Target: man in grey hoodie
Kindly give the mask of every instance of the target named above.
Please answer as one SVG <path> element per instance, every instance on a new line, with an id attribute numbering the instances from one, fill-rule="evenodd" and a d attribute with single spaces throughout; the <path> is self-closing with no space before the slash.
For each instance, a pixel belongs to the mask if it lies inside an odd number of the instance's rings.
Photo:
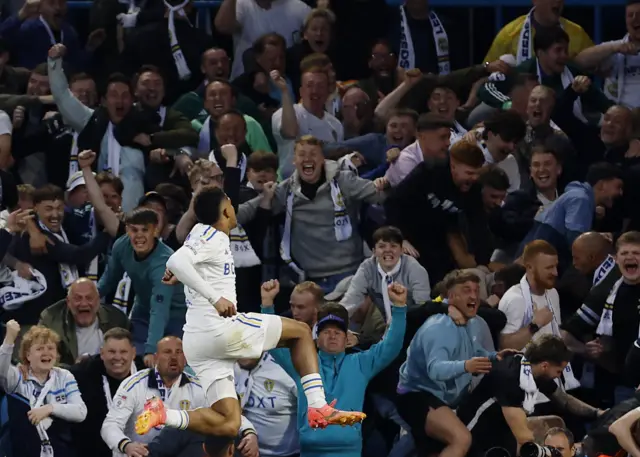
<path id="1" fill-rule="evenodd" d="M 560 267 L 562 271 L 572 263 L 571 248 L 574 240 L 581 234 L 591 230 L 595 213 L 596 207 L 601 206 L 610 209 L 613 205 L 614 200 L 622 195 L 623 187 L 623 173 L 617 166 L 602 162 L 591 165 L 586 177 L 586 182 L 579 182 L 575 181 L 568 184 L 563 194 L 550 205 L 536 215 L 533 226 L 520 245 L 518 256 L 522 255 L 524 248 L 531 240 L 545 240 L 554 246 L 558 252 Z"/>
<path id="2" fill-rule="evenodd" d="M 322 142 L 313 136 L 307 135 L 297 139 L 294 149 L 294 172 L 289 178 L 278 184 L 272 202 L 272 214 L 285 213 L 284 230 L 280 247 L 281 255 L 296 282 L 310 280 L 319 285 L 326 294 L 332 291 L 339 281 L 354 274 L 363 259 L 363 241 L 358 230 L 360 208 L 362 203 L 380 203 L 385 195 L 373 182 L 358 177 L 350 171 L 340 171 L 336 162 L 325 160 L 322 150 Z M 244 225 L 254 217 L 263 197 L 258 197 L 240 205 L 237 217 L 239 223 Z"/>
<path id="3" fill-rule="evenodd" d="M 422 305 L 431 298 L 431 292 L 429 278 L 427 271 L 416 259 L 402 253 L 402 245 L 405 238 L 397 227 L 387 226 L 378 229 L 373 233 L 374 249 L 374 256 L 365 260 L 361 264 L 351 281 L 347 292 L 341 301 L 342 305 L 348 310 L 350 315 L 363 303 L 366 297 L 370 298 L 387 322 L 390 318 L 391 306 L 387 290 L 389 284 L 396 281 L 406 287 L 408 291 L 407 306 L 409 310 Z"/>

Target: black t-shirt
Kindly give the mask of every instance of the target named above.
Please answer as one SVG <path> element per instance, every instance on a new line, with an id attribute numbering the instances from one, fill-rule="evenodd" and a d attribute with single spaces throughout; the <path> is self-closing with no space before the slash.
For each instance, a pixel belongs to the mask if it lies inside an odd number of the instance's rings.
<path id="1" fill-rule="evenodd" d="M 633 397 L 614 406 L 598 419 L 594 427 L 589 430 L 585 444 L 590 455 L 596 455 L 603 454 L 613 456 L 617 454 L 621 449 L 615 436 L 609 432 L 609 427 L 617 420 L 636 408 L 640 407 L 640 393 L 637 391 Z"/>
<path id="2" fill-rule="evenodd" d="M 470 428 L 472 433 L 474 450 L 478 452 L 483 452 L 493 447 L 503 447 L 515 455 L 517 444 L 502 412 L 502 407 L 510 407 L 521 408 L 525 399 L 525 393 L 520 386 L 520 376 L 522 355 L 509 355 L 500 361 L 493 362 L 491 372 L 485 376 L 479 384 L 457 410 L 457 414 L 461 421 Z M 548 397 L 554 394 L 557 388 L 556 382 L 550 379 L 544 380 L 536 379 L 536 386 L 541 393 Z"/>
<path id="3" fill-rule="evenodd" d="M 625 358 L 632 344 L 637 340 L 640 323 L 640 285 L 633 285 L 622 283 L 618 290 L 614 304 L 612 320 L 613 330 L 610 340 L 613 344 L 611 351 L 615 358 L 617 366 L 622 368 L 624 366 Z M 563 324 L 562 328 L 581 341 L 586 342 L 594 338 L 607 299 L 613 285 L 607 280 L 592 289 L 581 308 Z M 623 379 L 623 384 L 636 387 Z"/>

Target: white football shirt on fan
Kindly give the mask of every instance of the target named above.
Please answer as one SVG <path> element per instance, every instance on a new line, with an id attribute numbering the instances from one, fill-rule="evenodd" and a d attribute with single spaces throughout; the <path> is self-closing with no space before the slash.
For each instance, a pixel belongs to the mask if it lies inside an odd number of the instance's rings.
<path id="1" fill-rule="evenodd" d="M 187 305 L 186 322 L 184 330 L 192 332 L 205 331 L 211 331 L 224 326 L 225 319 L 220 316 L 212 303 L 216 302 L 222 297 L 230 301 L 235 305 L 237 303 L 235 286 L 236 278 L 234 264 L 228 235 L 210 226 L 198 223 L 191 231 L 181 248 L 169 260 L 167 265 L 174 274 L 184 267 L 186 261 L 181 254 L 185 252 L 189 254 L 190 262 L 200 278 L 195 278 L 189 275 L 194 284 L 199 283 L 198 291 L 185 285 L 185 293 Z"/>

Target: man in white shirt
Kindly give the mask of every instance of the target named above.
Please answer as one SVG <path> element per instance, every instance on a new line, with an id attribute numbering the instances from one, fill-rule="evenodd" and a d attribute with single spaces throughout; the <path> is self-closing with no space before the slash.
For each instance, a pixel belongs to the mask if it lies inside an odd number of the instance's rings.
<path id="1" fill-rule="evenodd" d="M 307 134 L 325 142 L 340 142 L 344 140 L 344 130 L 340 121 L 334 116 L 325 111 L 325 104 L 329 96 L 329 76 L 326 71 L 320 68 L 313 68 L 302 73 L 300 92 L 302 102 L 294 105 L 288 93 L 286 82 L 278 72 L 272 72 L 271 77 L 282 93 L 282 107 L 275 112 L 272 117 L 272 130 L 278 146 L 279 170 L 282 180 L 287 178 L 294 172 L 293 157 L 295 140 Z"/>
<path id="2" fill-rule="evenodd" d="M 109 408 L 109 411 L 102 426 L 101 435 L 108 447 L 114 451 L 114 455 L 119 452 L 130 457 L 134 457 L 147 455 L 145 443 L 149 443 L 160 431 L 155 429 L 145 436 L 138 435 L 134 429 L 134 422 L 137 415 L 143 411 L 145 403 L 149 397 L 158 396 L 167 406 L 183 410 L 197 408 L 208 407 L 203 389 L 196 379 L 183 371 L 186 363 L 182 347 L 182 341 L 176 337 L 168 336 L 158 342 L 157 347 L 155 368 L 142 370 L 122 381 Z"/>
<path id="3" fill-rule="evenodd" d="M 575 63 L 586 69 L 593 70 L 593 69 L 608 70 L 608 76 L 605 82 L 603 91 L 608 98 L 619 104 L 632 108 L 640 107 L 640 0 L 628 0 L 626 8 L 626 22 L 627 34 L 621 39 L 607 42 L 585 49 L 576 56 Z"/>
<path id="4" fill-rule="evenodd" d="M 136 422 L 136 431 L 142 435 L 161 425 L 188 430 L 206 435 L 236 436 L 240 427 L 241 412 L 234 383 L 234 365 L 238 359 L 255 358 L 283 343 L 290 346 L 308 404 L 308 425 L 312 428 L 324 428 L 329 425 L 351 425 L 362 421 L 365 417 L 362 413 L 340 411 L 327 404 L 322 381 L 319 372 L 316 350 L 309 327 L 305 324 L 277 316 L 252 313 L 236 313 L 236 277 L 229 236 L 230 231 L 237 226 L 236 214 L 230 199 L 218 187 L 206 187 L 197 194 L 193 203 L 193 210 L 199 223 L 192 229 L 183 246 L 170 257 L 163 282 L 176 285 L 178 280 L 184 284 L 187 305 L 186 324 L 184 328 L 185 352 L 190 366 L 197 373 L 206 393 L 208 408 L 189 411 L 168 408 L 156 398 L 150 400 Z M 267 202 L 271 200 L 274 190 L 272 182 L 262 190 Z"/>
<path id="5" fill-rule="evenodd" d="M 268 352 L 259 359 L 239 360 L 235 368 L 236 389 L 239 395 L 244 417 L 250 421 L 254 428 L 258 438 L 259 454 L 263 456 L 278 456 L 282 457 L 291 456 L 299 453 L 297 422 L 297 387 L 292 378 L 273 359 Z"/>
<path id="6" fill-rule="evenodd" d="M 230 79 L 234 79 L 244 73 L 243 56 L 244 52 L 252 46 L 254 42 L 267 33 L 277 33 L 285 39 L 287 48 L 289 48 L 301 39 L 301 32 L 306 17 L 312 9 L 300 0 L 224 0 L 216 15 L 214 23 L 216 30 L 221 33 L 234 36 L 234 57 Z"/>

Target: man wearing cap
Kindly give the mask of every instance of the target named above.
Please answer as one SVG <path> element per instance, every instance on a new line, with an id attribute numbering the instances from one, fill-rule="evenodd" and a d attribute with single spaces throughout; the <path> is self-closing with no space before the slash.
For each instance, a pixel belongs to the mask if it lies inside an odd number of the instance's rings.
<path id="1" fill-rule="evenodd" d="M 326 303 L 318 313 L 317 328 L 317 340 L 320 374 L 324 384 L 327 401 L 335 401 L 337 407 L 347 410 L 358 410 L 362 408 L 365 391 L 370 380 L 393 361 L 399 354 L 402 346 L 406 324 L 407 289 L 399 284 L 393 283 L 388 286 L 388 292 L 392 305 L 390 326 L 383 340 L 366 351 L 345 354 L 349 324 L 349 313 L 342 305 L 335 303 Z M 307 402 L 303 395 L 298 400 L 298 419 L 300 439 L 300 453 L 306 457 L 334 454 L 338 448 L 342 457 L 360 457 L 362 450 L 361 427 L 348 427 L 311 430 L 307 425 Z M 275 349 L 270 352 L 276 361 L 294 380 L 301 392 L 300 378 L 294 367 L 291 354 L 288 349 Z M 263 313 L 273 313 L 273 304 L 280 287 L 277 280 L 271 280 L 263 284 L 261 290 Z"/>

